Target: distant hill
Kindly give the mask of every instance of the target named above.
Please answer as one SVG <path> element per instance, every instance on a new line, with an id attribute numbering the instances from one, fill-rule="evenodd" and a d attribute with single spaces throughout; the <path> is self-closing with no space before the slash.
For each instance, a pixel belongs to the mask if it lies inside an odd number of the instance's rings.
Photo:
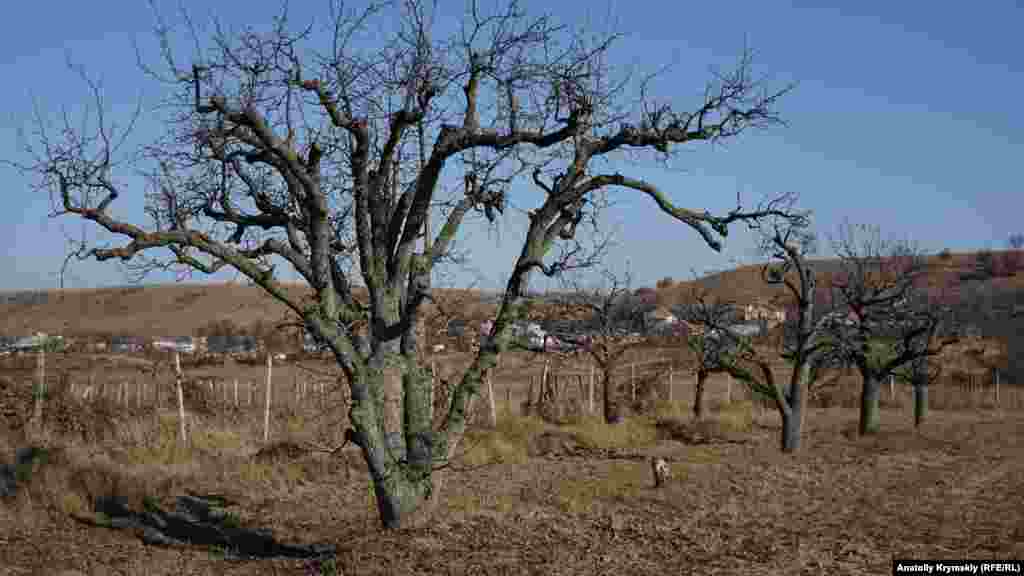
<path id="1" fill-rule="evenodd" d="M 218 284 L 172 284 L 89 289 L 8 292 L 0 293 L 0 335 L 26 335 L 37 331 L 69 335 L 108 334 L 132 334 L 145 337 L 188 335 L 213 322 L 226 319 L 238 325 L 281 320 L 286 317 L 287 309 L 256 286 L 234 283 Z M 971 304 L 978 322 L 985 327 L 985 335 L 1010 339 L 1017 334 L 1023 334 L 1024 308 L 1024 258 L 1020 258 L 1022 270 L 1014 275 L 971 280 L 977 269 L 978 253 L 960 253 L 929 257 L 926 281 L 930 289 L 959 305 Z M 695 284 L 714 293 L 719 297 L 742 303 L 758 300 L 786 302 L 785 290 L 780 287 L 767 285 L 761 280 L 761 266 L 746 266 L 690 281 L 681 281 L 655 291 L 659 303 L 669 305 L 686 301 L 690 290 Z M 472 318 L 481 318 L 494 311 L 497 301 L 474 290 L 436 290 L 435 296 L 445 309 Z M 840 268 L 837 260 L 813 260 L 820 286 L 827 286 Z M 308 293 L 308 287 L 292 283 L 287 289 L 297 294 Z M 994 310 L 993 318 L 985 318 L 986 310 Z M 1006 253 L 994 252 L 997 262 Z"/>
<path id="2" fill-rule="evenodd" d="M 999 294 L 1013 293 L 1024 290 L 1024 254 L 994 251 L 993 256 L 999 264 L 1006 258 L 1016 258 L 1019 263 L 1019 270 L 1014 274 L 983 278 L 977 271 L 978 253 L 958 253 L 939 256 L 930 256 L 926 259 L 927 273 L 923 280 L 933 294 L 952 304 L 958 302 L 968 294 L 965 290 L 976 291 L 980 288 Z M 695 280 L 674 282 L 671 286 L 658 289 L 658 302 L 670 305 L 686 301 L 690 292 L 695 286 L 713 293 L 719 298 L 743 303 L 758 300 L 783 302 L 788 300 L 785 287 L 766 285 L 761 276 L 762 265 L 750 265 L 712 274 Z M 819 287 L 829 286 L 835 276 L 842 271 L 839 259 L 812 259 Z"/>
<path id="3" fill-rule="evenodd" d="M 27 335 L 38 331 L 74 336 L 118 334 L 146 337 L 189 335 L 214 322 L 228 320 L 243 327 L 258 322 L 275 322 L 287 318 L 289 310 L 257 286 L 234 283 L 204 284 L 182 284 L 127 286 L 96 289 L 79 289 L 0 292 L 0 335 Z M 480 292 L 451 289 L 437 289 L 435 296 L 447 309 L 475 317 L 495 307 L 495 300 L 488 297 L 489 303 L 482 303 Z M 311 294 L 307 285 L 286 284 L 286 290 L 299 296 Z M 428 304 L 427 315 L 436 307 Z"/>

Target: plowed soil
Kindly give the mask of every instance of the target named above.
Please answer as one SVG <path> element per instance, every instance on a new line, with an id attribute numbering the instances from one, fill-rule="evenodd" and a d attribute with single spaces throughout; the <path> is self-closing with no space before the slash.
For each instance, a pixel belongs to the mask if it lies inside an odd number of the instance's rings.
<path id="1" fill-rule="evenodd" d="M 285 470 L 299 461 L 306 473 L 298 481 L 241 481 L 217 467 L 189 471 L 191 487 L 232 496 L 241 522 L 270 528 L 281 541 L 328 542 L 337 546 L 336 574 L 889 574 L 892 558 L 1023 558 L 1024 552 L 1024 418 L 1021 414 L 935 412 L 920 434 L 911 429 L 905 411 L 884 411 L 882 433 L 866 440 L 855 436 L 856 412 L 831 408 L 812 412 L 802 452 L 789 456 L 778 453 L 776 423 L 768 416 L 752 429 L 746 442 L 714 440 L 692 445 L 666 438 L 636 449 L 588 450 L 549 438 L 524 461 L 446 470 L 441 502 L 427 524 L 387 533 L 378 528 L 358 454 L 347 451 L 329 460 L 282 449 L 271 464 Z M 0 574 L 120 574 L 152 576 L 206 574 L 330 574 L 330 568 L 311 561 L 236 559 L 220 550 L 147 547 L 131 533 L 84 525 L 53 509 L 21 496 L 0 506 Z M 665 456 L 672 464 L 672 480 L 655 490 L 646 456 Z"/>

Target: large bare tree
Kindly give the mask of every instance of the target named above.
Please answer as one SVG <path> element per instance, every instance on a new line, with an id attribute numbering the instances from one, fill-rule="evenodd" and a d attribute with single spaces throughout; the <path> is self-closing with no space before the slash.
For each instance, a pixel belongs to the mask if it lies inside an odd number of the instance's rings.
<path id="1" fill-rule="evenodd" d="M 815 314 L 817 283 L 813 266 L 807 257 L 815 245 L 815 237 L 810 228 L 810 213 L 789 210 L 782 216 L 774 215 L 765 221 L 750 223 L 760 236 L 760 251 L 772 260 L 762 267 L 762 280 L 770 285 L 782 285 L 795 304 L 796 318 L 792 321 L 793 337 L 784 339 L 781 356 L 792 368 L 789 382 L 778 382 L 775 376 L 772 355 L 759 349 L 750 338 L 733 336 L 734 352 L 720 357 L 724 367 L 735 377 L 746 383 L 755 393 L 774 400 L 782 420 L 780 442 L 782 451 L 789 453 L 799 450 L 804 421 L 807 409 L 808 389 L 816 379 L 819 370 L 830 357 L 830 347 L 827 328 L 831 315 Z M 715 326 L 716 330 L 723 334 L 729 329 L 725 326 Z M 788 202 L 791 207 L 796 197 L 789 196 Z"/>
<path id="2" fill-rule="evenodd" d="M 523 314 L 523 298 L 532 270 L 555 276 L 581 259 L 577 228 L 593 208 L 594 194 L 615 187 L 649 197 L 660 211 L 696 232 L 711 249 L 720 250 L 730 224 L 772 214 L 772 207 L 719 214 L 677 206 L 655 182 L 620 172 L 619 160 L 668 160 L 686 144 L 728 141 L 749 130 L 780 124 L 775 105 L 790 87 L 770 89 L 753 75 L 749 51 L 730 70 L 712 75 L 701 97 L 690 109 L 649 97 L 647 80 L 615 75 L 606 60 L 617 36 L 593 40 L 544 16 L 530 17 L 512 0 L 487 13 L 472 1 L 456 31 L 441 39 L 431 27 L 431 6 L 412 0 L 352 11 L 332 1 L 326 38 L 315 33 L 321 26 L 293 27 L 284 11 L 264 32 L 248 27 L 236 32 L 216 21 L 208 35 L 183 15 L 186 44 L 194 44 L 191 61 L 181 66 L 174 28 L 161 22 L 157 30 L 162 59 L 142 69 L 161 86 L 165 99 L 146 114 L 161 120 L 166 131 L 147 145 L 126 148 L 125 131 L 105 115 L 99 86 L 86 77 L 96 107 L 88 125 L 59 116 L 56 131 L 41 114 L 22 169 L 33 175 L 36 188 L 52 193 L 55 216 L 72 215 L 93 222 L 123 244 L 75 247 L 79 255 L 103 261 L 120 258 L 143 271 L 158 267 L 212 273 L 223 268 L 235 269 L 290 309 L 331 350 L 351 389 L 349 437 L 361 450 L 371 475 L 383 526 L 397 528 L 437 490 L 434 471 L 448 462 L 465 431 L 467 404 L 512 338 L 507 328 Z M 455 388 L 440 427 L 431 426 L 429 376 L 416 354 L 419 313 L 431 294 L 431 272 L 450 252 L 466 218 L 478 213 L 492 219 L 513 203 L 512 184 L 525 182 L 541 192 L 507 282 L 491 336 Z M 109 210 L 117 198 L 140 194 L 123 179 L 132 168 L 146 175 L 148 224 L 118 218 Z M 283 288 L 281 269 L 291 267 L 312 290 L 305 298 Z M 456 177 L 460 184 L 453 195 L 445 196 L 446 185 Z M 431 215 L 441 218 L 437 231 L 424 226 Z"/>

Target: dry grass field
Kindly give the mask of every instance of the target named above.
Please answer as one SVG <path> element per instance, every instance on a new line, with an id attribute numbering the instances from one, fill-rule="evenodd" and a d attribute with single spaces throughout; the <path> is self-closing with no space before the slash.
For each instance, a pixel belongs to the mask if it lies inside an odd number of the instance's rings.
<path id="1" fill-rule="evenodd" d="M 332 379 L 329 365 L 275 366 L 270 443 L 262 442 L 262 366 L 185 367 L 189 443 L 181 445 L 169 376 L 158 366 L 155 376 L 146 361 L 70 355 L 51 358 L 43 426 L 30 434 L 50 451 L 20 486 L 18 495 L 0 502 L 0 575 L 45 574 L 231 574 L 889 574 L 892 557 L 1024 558 L 1024 394 L 1007 385 L 996 407 L 990 390 L 966 394 L 955 388 L 933 388 L 931 417 L 920 432 L 913 431 L 906 392 L 883 396 L 882 433 L 864 440 L 856 437 L 855 381 L 834 377 L 828 408 L 816 408 L 809 414 L 803 452 L 788 457 L 777 452 L 778 417 L 755 406 L 735 387 L 726 401 L 727 380 L 716 377 L 710 382 L 711 417 L 699 425 L 689 421 L 692 382 L 676 373 L 673 403 L 658 401 L 652 410 L 610 428 L 586 416 L 570 416 L 560 425 L 519 414 L 530 381 L 542 368 L 533 356 L 507 356 L 495 380 L 499 421 L 496 429 L 474 428 L 464 442 L 458 464 L 442 472 L 443 488 L 431 522 L 392 533 L 380 531 L 360 454 L 348 448 L 333 456 L 309 448 L 338 445 L 345 425 L 344 394 Z M 331 543 L 337 555 L 317 560 L 237 558 L 222 548 L 146 546 L 132 531 L 104 529 L 85 523 L 97 499 L 114 494 L 142 508 L 148 501 L 168 505 L 187 491 L 227 495 L 233 520 L 243 526 L 268 529 L 285 543 Z M 25 421 L 32 409 L 33 359 L 5 359 L 0 366 L 0 453 L 9 463 L 15 449 L 29 443 Z M 671 462 L 672 479 L 656 490 L 647 458 L 662 455 Z M 233 379 L 256 383 L 255 400 L 234 405 Z M 80 394 L 91 373 L 94 387 L 107 380 L 106 394 L 83 401 Z M 455 372 L 466 357 L 441 359 L 443 373 Z M 136 399 L 139 381 L 150 386 Z"/>

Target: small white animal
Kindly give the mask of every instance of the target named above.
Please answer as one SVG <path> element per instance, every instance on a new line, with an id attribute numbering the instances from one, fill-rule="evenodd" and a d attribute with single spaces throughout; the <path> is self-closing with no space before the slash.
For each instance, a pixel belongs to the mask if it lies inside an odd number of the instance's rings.
<path id="1" fill-rule="evenodd" d="M 656 488 L 661 487 L 669 477 L 670 473 L 668 462 L 663 458 L 659 457 L 651 458 L 651 462 Z"/>

